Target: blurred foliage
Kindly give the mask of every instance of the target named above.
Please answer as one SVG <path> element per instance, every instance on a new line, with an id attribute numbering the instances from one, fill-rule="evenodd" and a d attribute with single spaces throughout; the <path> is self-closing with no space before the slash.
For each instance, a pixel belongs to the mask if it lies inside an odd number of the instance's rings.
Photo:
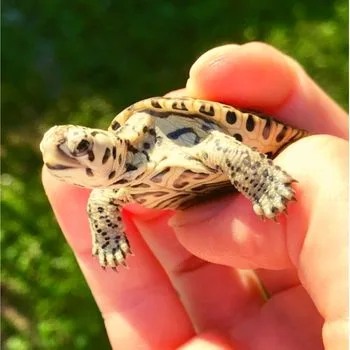
<path id="1" fill-rule="evenodd" d="M 40 178 L 41 159 L 38 150 L 38 144 L 43 131 L 54 123 L 72 122 L 94 126 L 106 126 L 117 111 L 137 100 L 184 86 L 190 66 L 199 55 L 212 47 L 226 43 L 258 40 L 269 42 L 297 59 L 317 82 L 346 109 L 348 101 L 348 39 L 347 26 L 348 8 L 347 1 L 315 0 L 271 0 L 267 2 L 251 0 L 195 0 L 183 5 L 175 1 L 144 1 L 80 0 L 62 3 L 58 0 L 19 1 L 4 0 L 2 11 L 2 177 L 2 349 L 80 349 L 109 348 L 102 320 L 70 250 L 67 246 L 56 224 L 42 189 Z"/>

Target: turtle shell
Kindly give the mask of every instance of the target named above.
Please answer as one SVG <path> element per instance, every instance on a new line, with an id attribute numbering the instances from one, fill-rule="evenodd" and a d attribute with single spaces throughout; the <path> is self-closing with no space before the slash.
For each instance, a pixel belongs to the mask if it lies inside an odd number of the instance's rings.
<path id="1" fill-rule="evenodd" d="M 181 145 L 191 145 L 198 144 L 202 138 L 206 136 L 209 130 L 218 129 L 261 153 L 263 153 L 272 158 L 289 144 L 307 135 L 306 131 L 287 125 L 279 121 L 274 118 L 255 111 L 240 109 L 221 103 L 191 98 L 186 98 L 152 97 L 138 102 L 125 109 L 114 118 L 109 128 L 109 131 L 116 131 L 122 126 L 135 114 L 141 112 L 146 112 L 157 119 L 156 124 L 165 134 L 168 138 Z"/>

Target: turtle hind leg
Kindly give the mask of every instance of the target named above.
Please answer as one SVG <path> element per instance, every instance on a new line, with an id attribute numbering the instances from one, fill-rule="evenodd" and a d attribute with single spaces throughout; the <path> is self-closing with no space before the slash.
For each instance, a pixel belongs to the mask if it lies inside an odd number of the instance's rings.
<path id="1" fill-rule="evenodd" d="M 264 155 L 243 144 L 235 139 L 218 131 L 213 131 L 209 137 L 201 144 L 196 156 L 207 166 L 226 174 L 237 190 L 251 200 L 254 212 L 261 217 L 273 219 L 280 213 L 286 211 L 286 206 L 289 201 L 295 199 L 295 194 L 291 184 L 295 180 L 279 167 Z"/>
<path id="2" fill-rule="evenodd" d="M 130 246 L 124 230 L 124 227 L 121 216 L 121 202 L 118 200 L 116 191 L 109 189 L 96 189 L 91 192 L 88 202 L 87 208 L 91 231 L 93 248 L 92 249 L 92 254 L 98 257 L 100 265 L 104 268 L 109 267 L 115 269 L 120 265 L 127 266 L 125 260 L 128 254 L 131 254 Z"/>

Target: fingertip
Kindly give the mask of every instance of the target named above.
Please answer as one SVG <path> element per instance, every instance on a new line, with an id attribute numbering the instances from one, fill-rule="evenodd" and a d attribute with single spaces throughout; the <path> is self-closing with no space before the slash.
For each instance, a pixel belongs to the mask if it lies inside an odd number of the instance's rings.
<path id="1" fill-rule="evenodd" d="M 202 55 L 193 65 L 190 71 L 190 76 L 186 87 L 190 96 L 227 103 L 240 107 L 258 108 L 267 111 L 274 110 L 283 103 L 289 97 L 293 90 L 295 83 L 295 78 L 293 71 L 286 58 L 283 54 L 274 48 L 266 44 L 258 42 L 252 42 L 242 45 L 227 45 L 215 48 Z"/>

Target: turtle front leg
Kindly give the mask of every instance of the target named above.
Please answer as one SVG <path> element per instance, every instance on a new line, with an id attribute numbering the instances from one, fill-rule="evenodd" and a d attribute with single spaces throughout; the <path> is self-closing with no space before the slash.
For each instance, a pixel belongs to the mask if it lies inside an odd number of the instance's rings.
<path id="1" fill-rule="evenodd" d="M 217 131 L 213 131 L 211 135 L 205 140 L 201 148 L 198 152 L 197 156 L 205 165 L 218 171 L 222 171 L 230 180 L 234 187 L 252 201 L 254 212 L 261 217 L 265 217 L 274 219 L 278 213 L 285 211 L 287 202 L 294 199 L 294 191 L 291 184 L 295 180 L 279 167 L 264 155 L 243 144 L 232 137 Z"/>
<path id="2" fill-rule="evenodd" d="M 121 215 L 121 206 L 124 202 L 122 198 L 118 198 L 118 193 L 116 190 L 108 189 L 94 189 L 91 193 L 88 202 L 87 210 L 89 219 L 92 237 L 92 242 L 93 246 L 92 250 L 92 254 L 98 257 L 100 265 L 104 268 L 107 267 L 111 267 L 115 270 L 118 265 L 126 265 L 125 259 L 128 254 L 131 254 L 130 246 L 124 230 L 124 226 Z"/>

